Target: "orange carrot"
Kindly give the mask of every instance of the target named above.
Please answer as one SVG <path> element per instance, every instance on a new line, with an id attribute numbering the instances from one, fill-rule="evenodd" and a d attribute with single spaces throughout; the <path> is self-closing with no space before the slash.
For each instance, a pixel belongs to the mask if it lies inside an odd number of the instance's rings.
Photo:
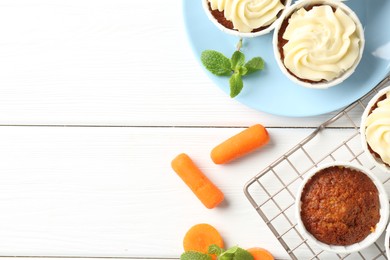
<path id="1" fill-rule="evenodd" d="M 224 197 L 223 193 L 206 177 L 194 163 L 188 155 L 183 153 L 174 158 L 171 164 L 172 168 L 187 185 L 205 206 L 210 209 L 215 207 L 223 201 Z"/>
<path id="2" fill-rule="evenodd" d="M 203 253 L 208 253 L 208 247 L 213 244 L 215 244 L 222 248 L 224 247 L 224 243 L 222 238 L 218 231 L 212 226 L 208 224 L 203 223 L 195 225 L 188 230 L 183 240 L 183 246 L 185 251 L 195 251 Z M 217 256 L 213 256 L 214 260 Z"/>
<path id="3" fill-rule="evenodd" d="M 211 158 L 215 164 L 223 164 L 240 157 L 254 150 L 263 146 L 269 142 L 269 135 L 266 129 L 260 124 L 256 124 L 248 128 L 234 136 L 228 139 L 214 148 L 211 153 Z"/>
<path id="4" fill-rule="evenodd" d="M 274 260 L 274 258 L 270 252 L 262 248 L 256 247 L 252 248 L 246 250 L 254 257 L 254 260 Z"/>

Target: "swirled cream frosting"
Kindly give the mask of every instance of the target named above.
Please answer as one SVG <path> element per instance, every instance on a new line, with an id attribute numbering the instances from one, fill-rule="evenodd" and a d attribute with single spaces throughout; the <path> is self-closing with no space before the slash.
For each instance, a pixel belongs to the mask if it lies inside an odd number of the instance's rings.
<path id="1" fill-rule="evenodd" d="M 366 131 L 365 129 L 366 140 L 369 145 L 373 151 L 377 153 L 380 157 L 382 161 L 389 165 L 390 165 L 390 91 L 386 93 L 386 98 L 383 100 L 378 102 L 376 107 L 368 116 L 365 123 Z"/>
<path id="2" fill-rule="evenodd" d="M 250 32 L 255 29 L 269 25 L 277 19 L 277 15 L 285 6 L 278 0 L 209 0 L 210 5 L 212 10 L 217 10 L 224 13 L 225 18 L 233 23 L 233 28 L 241 32 Z"/>
<path id="3" fill-rule="evenodd" d="M 338 7 L 334 12 L 331 6 L 327 5 L 315 6 L 308 11 L 302 8 L 291 15 L 284 33 L 282 37 L 288 41 L 283 47 L 284 57 L 284 64 L 293 74 L 299 78 L 314 81 L 319 81 L 323 80 L 330 81 L 338 77 L 355 64 L 359 57 L 360 49 L 360 40 L 357 31 L 357 27 L 353 19 Z"/>

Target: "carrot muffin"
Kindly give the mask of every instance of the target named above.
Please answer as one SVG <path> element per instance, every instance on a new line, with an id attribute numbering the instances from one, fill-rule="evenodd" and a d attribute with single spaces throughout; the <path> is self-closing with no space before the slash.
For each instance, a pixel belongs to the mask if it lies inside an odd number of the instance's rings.
<path id="1" fill-rule="evenodd" d="M 263 30 L 270 26 L 280 15 L 285 6 L 284 7 L 286 0 L 208 0 L 209 10 L 214 17 L 220 24 L 229 29 L 245 33 L 256 32 Z"/>
<path id="2" fill-rule="evenodd" d="M 306 230 L 310 233 L 318 240 L 326 244 L 331 245 L 345 246 L 354 244 L 363 240 L 371 233 L 375 231 L 376 226 L 380 219 L 380 204 L 378 191 L 372 180 L 365 174 L 357 170 L 346 167 L 338 166 L 333 166 L 321 170 L 312 177 L 305 185 L 301 197 L 301 218 Z"/>
<path id="3" fill-rule="evenodd" d="M 365 133 L 364 131 L 366 141 L 368 146 L 368 149 L 373 156 L 381 161 L 390 168 L 390 89 L 385 94 L 380 97 L 371 108 L 369 113 L 364 123 Z"/>
<path id="4" fill-rule="evenodd" d="M 289 74 L 299 81 L 312 84 L 332 82 L 344 76 L 348 77 L 353 72 L 360 60 L 362 55 L 364 44 L 364 37 L 362 28 L 360 22 L 355 14 L 348 7 L 341 3 L 334 2 L 326 5 L 327 1 L 307 1 L 305 2 L 299 2 L 293 6 L 277 30 L 277 49 L 281 64 Z"/>

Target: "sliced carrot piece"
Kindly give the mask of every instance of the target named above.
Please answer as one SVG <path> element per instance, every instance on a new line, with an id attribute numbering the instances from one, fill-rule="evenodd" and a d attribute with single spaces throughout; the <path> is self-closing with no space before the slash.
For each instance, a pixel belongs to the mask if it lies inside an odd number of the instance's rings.
<path id="1" fill-rule="evenodd" d="M 183 246 L 185 251 L 195 251 L 203 253 L 208 253 L 208 247 L 213 244 L 217 245 L 222 248 L 224 247 L 224 243 L 222 238 L 218 231 L 214 227 L 210 225 L 205 223 L 201 223 L 193 226 L 187 232 L 184 237 L 183 242 Z M 215 256 L 212 257 L 215 259 Z"/>
<path id="2" fill-rule="evenodd" d="M 246 250 L 254 257 L 254 260 L 274 260 L 274 258 L 270 252 L 265 249 L 257 247 L 254 247 Z"/>

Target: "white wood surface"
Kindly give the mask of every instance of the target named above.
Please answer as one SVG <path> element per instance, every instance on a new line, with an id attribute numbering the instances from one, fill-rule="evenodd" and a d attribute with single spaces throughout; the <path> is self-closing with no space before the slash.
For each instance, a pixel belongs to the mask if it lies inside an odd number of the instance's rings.
<path id="1" fill-rule="evenodd" d="M 1 124 L 36 124 L 117 125 L 164 126 L 168 125 L 203 126 L 247 126 L 259 121 L 268 126 L 280 126 L 282 121 L 284 126 L 316 126 L 330 116 L 326 115 L 310 118 L 282 118 L 252 110 L 231 99 L 215 86 L 200 67 L 191 50 L 184 29 L 182 18 L 181 1 L 164 1 L 152 0 L 153 5 L 148 1 L 114 0 L 37 0 L 33 2 L 26 0 L 0 0 L 0 31 L 1 35 L 0 50 L 0 120 Z"/>
<path id="2" fill-rule="evenodd" d="M 245 247 L 260 246 L 268 249 L 278 258 L 288 258 L 285 252 L 244 196 L 243 187 L 248 180 L 306 136 L 317 126 L 336 113 L 308 118 L 284 118 L 253 110 L 231 99 L 215 86 L 200 67 L 189 47 L 182 22 L 181 1 L 81 0 L 0 0 L 0 256 L 64 256 L 85 257 L 178 258 L 182 251 L 182 238 L 188 228 L 200 222 L 210 223 L 220 230 L 228 246 L 239 245 Z M 170 161 L 180 152 L 187 152 L 200 167 L 225 193 L 227 202 L 220 208 L 209 210 L 203 207 L 170 168 Z M 246 127 L 259 122 L 268 127 L 272 142 L 259 151 L 234 163 L 223 166 L 214 165 L 209 158 L 210 148 Z M 318 145 L 319 152 L 340 141 L 353 130 L 335 130 Z M 359 118 L 361 114 L 355 112 L 353 119 Z"/>
<path id="3" fill-rule="evenodd" d="M 192 225 L 205 222 L 214 225 L 222 234 L 228 247 L 238 244 L 244 247 L 259 246 L 265 247 L 278 257 L 286 257 L 281 247 L 244 196 L 243 189 L 244 183 L 279 156 L 280 151 L 285 151 L 306 136 L 312 130 L 304 129 L 284 129 L 270 129 L 272 142 L 263 149 L 232 164 L 221 166 L 214 165 L 209 157 L 212 146 L 242 129 L 228 128 L 133 128 L 47 127 L 1 127 L 0 132 L 0 157 L 3 161 L 0 165 L 0 231 L 0 255 L 39 255 L 163 257 L 178 257 L 182 251 L 182 239 L 185 233 Z M 226 203 L 221 207 L 211 210 L 206 209 L 194 196 L 170 167 L 171 160 L 180 152 L 188 153 L 209 178 L 225 193 Z M 333 135 L 323 136 L 324 142 L 318 146 L 319 151 L 329 148 Z M 350 134 L 350 130 L 335 130 L 340 138 Z"/>

